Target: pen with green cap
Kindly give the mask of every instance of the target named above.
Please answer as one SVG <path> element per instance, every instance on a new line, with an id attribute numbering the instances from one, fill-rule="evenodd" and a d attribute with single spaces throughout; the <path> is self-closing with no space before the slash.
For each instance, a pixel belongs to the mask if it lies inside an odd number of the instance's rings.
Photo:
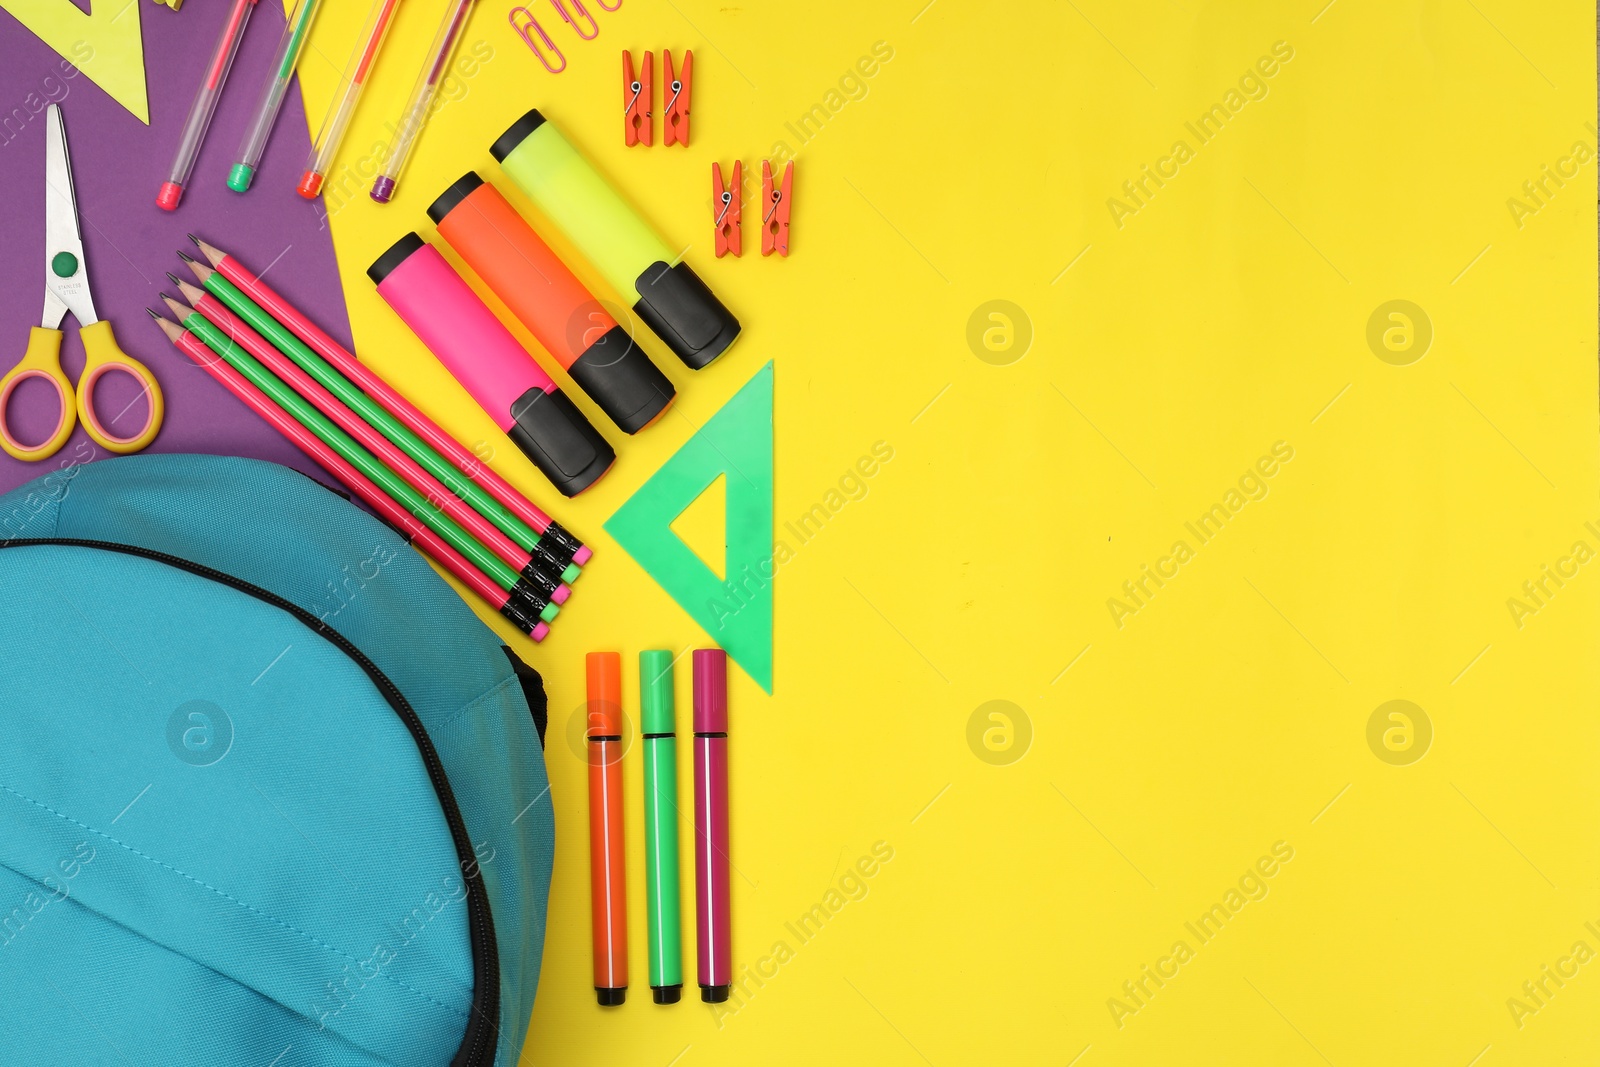
<path id="1" fill-rule="evenodd" d="M 652 650 L 640 652 L 641 721 L 644 752 L 644 779 L 649 980 L 655 1004 L 671 1004 L 680 1001 L 682 984 L 678 818 L 673 657 L 670 651 Z"/>

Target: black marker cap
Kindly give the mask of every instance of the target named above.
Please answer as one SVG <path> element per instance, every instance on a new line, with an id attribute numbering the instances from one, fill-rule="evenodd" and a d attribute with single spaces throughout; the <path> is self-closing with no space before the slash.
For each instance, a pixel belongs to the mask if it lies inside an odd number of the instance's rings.
<path id="1" fill-rule="evenodd" d="M 641 299 L 634 305 L 634 311 L 689 368 L 698 370 L 708 365 L 733 343 L 741 329 L 739 322 L 685 262 L 669 268 L 665 262 L 658 261 L 645 270 L 634 283 Z"/>
<path id="2" fill-rule="evenodd" d="M 706 1003 L 723 1003 L 729 999 L 731 986 L 727 985 L 713 986 L 707 986 L 701 985 L 702 1001 Z"/>
<path id="3" fill-rule="evenodd" d="M 652 991 L 654 1003 L 661 1005 L 674 1004 L 680 1002 L 682 985 L 671 985 L 673 986 L 652 987 Z"/>
<path id="4" fill-rule="evenodd" d="M 616 458 L 616 453 L 567 396 L 558 390 L 548 394 L 535 386 L 511 404 L 513 424 L 507 432 L 512 440 L 565 496 L 572 497 L 586 489 L 610 468 Z"/>
<path id="5" fill-rule="evenodd" d="M 491 154 L 497 162 L 501 162 L 519 146 L 522 141 L 546 121 L 544 117 L 536 108 L 526 113 L 502 134 L 490 147 Z"/>
<path id="6" fill-rule="evenodd" d="M 381 284 L 388 275 L 410 256 L 426 246 L 426 242 L 415 232 L 408 232 L 368 267 L 367 274 L 374 284 Z"/>
<path id="7" fill-rule="evenodd" d="M 676 389 L 622 325 L 618 324 L 605 333 L 580 355 L 567 370 L 572 378 L 621 430 L 632 435 L 652 422 L 674 399 Z"/>
<path id="8" fill-rule="evenodd" d="M 612 988 L 596 987 L 597 1000 L 600 1006 L 618 1006 L 624 1004 L 626 993 L 626 987 L 618 988 Z"/>
<path id="9" fill-rule="evenodd" d="M 427 209 L 427 213 L 432 221 L 437 225 L 464 199 L 484 184 L 484 180 L 474 171 L 469 171 L 442 193 Z"/>

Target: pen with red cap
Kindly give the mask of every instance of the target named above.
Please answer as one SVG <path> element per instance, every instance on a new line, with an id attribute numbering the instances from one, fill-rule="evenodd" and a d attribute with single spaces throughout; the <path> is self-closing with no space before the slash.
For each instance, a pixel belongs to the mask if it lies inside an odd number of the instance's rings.
<path id="1" fill-rule="evenodd" d="M 728 733 L 726 653 L 720 649 L 698 649 L 693 653 L 697 929 L 698 951 L 698 981 L 704 1003 L 721 1003 L 729 999 L 732 973 L 729 860 L 728 777 L 727 741 Z"/>

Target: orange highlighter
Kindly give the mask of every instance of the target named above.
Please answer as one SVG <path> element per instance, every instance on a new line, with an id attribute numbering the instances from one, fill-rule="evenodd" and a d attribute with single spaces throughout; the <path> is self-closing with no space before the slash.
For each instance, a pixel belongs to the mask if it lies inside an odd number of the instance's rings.
<path id="1" fill-rule="evenodd" d="M 628 983 L 627 937 L 622 789 L 622 730 L 620 656 L 618 652 L 593 652 L 586 655 L 587 691 L 587 754 L 588 758 L 591 867 L 591 896 L 594 960 L 594 985 L 600 1006 L 623 1005 Z"/>

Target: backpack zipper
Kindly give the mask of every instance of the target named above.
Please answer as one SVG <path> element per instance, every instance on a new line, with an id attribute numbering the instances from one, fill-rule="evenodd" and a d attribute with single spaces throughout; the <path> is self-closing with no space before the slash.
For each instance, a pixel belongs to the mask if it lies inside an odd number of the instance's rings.
<path id="1" fill-rule="evenodd" d="M 276 594 L 222 572 L 173 555 L 136 546 L 86 539 L 60 538 L 31 538 L 0 541 L 0 548 L 37 545 L 93 548 L 154 560 L 240 591 L 288 613 L 341 650 L 369 676 L 413 736 L 445 815 L 458 854 L 459 866 L 467 892 L 469 931 L 474 967 L 474 991 L 465 1038 L 449 1067 L 490 1067 L 494 1059 L 499 1010 L 499 963 L 490 905 L 474 850 L 440 758 L 414 709 L 392 681 L 354 644 L 308 611 Z"/>

